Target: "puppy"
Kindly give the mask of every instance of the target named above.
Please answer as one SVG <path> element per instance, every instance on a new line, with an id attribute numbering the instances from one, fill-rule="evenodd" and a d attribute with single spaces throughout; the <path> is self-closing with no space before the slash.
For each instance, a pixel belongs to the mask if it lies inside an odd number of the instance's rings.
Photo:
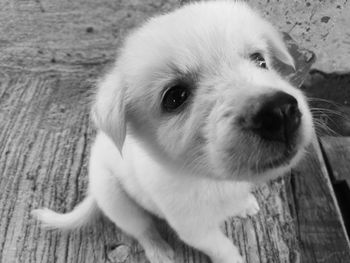
<path id="1" fill-rule="evenodd" d="M 254 184 L 282 175 L 300 160 L 305 148 L 311 140 L 313 132 L 312 119 L 304 95 L 284 80 L 272 66 L 272 56 L 294 68 L 294 61 L 277 31 L 244 3 L 232 1 L 207 1 L 187 5 L 173 12 L 153 18 L 127 38 L 115 65 L 100 84 L 92 113 L 99 132 L 92 148 L 89 171 L 89 189 L 87 197 L 73 211 L 66 214 L 59 214 L 47 209 L 34 210 L 34 215 L 46 225 L 57 228 L 74 228 L 83 225 L 99 209 L 120 228 L 140 242 L 150 262 L 155 263 L 173 263 L 174 252 L 160 236 L 155 227 L 150 213 L 166 220 L 184 242 L 208 255 L 214 263 L 239 263 L 244 262 L 238 250 L 220 230 L 219 225 L 228 217 L 254 215 L 259 209 L 257 201 L 250 192 Z"/>

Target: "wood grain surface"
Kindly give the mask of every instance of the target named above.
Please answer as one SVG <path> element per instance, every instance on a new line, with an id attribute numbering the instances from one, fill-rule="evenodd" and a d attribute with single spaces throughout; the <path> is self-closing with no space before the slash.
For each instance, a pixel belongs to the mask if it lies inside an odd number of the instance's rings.
<path id="1" fill-rule="evenodd" d="M 320 139 L 328 160 L 333 175 L 335 182 L 347 181 L 346 182 L 350 190 L 350 137 L 335 137 L 327 136 Z"/>
<path id="2" fill-rule="evenodd" d="M 349 207 L 350 201 L 350 137 L 334 137 L 326 136 L 321 138 L 321 142 L 322 148 L 324 152 L 325 158 L 326 163 L 330 172 L 330 177 L 337 195 L 337 199 L 342 213 L 347 230 L 347 233 L 350 234 L 350 211 Z"/>
<path id="3" fill-rule="evenodd" d="M 76 1 L 29 1 L 1 2 L 0 7 L 0 30 L 2 34 L 0 56 L 0 263 L 20 262 L 43 263 L 52 262 L 73 263 L 106 262 L 146 262 L 143 250 L 136 242 L 126 236 L 103 216 L 83 229 L 69 232 L 51 231 L 44 230 L 29 214 L 32 209 L 44 206 L 62 212 L 71 210 L 84 196 L 87 185 L 87 165 L 91 142 L 95 133 L 90 121 L 89 112 L 95 81 L 108 67 L 126 30 L 140 23 L 152 14 L 171 9 L 178 5 L 177 1 L 134 0 L 116 1 L 105 0 L 97 2 L 92 0 Z M 312 151 L 291 175 L 259 187 L 256 192 L 262 211 L 258 215 L 248 219 L 231 218 L 223 225 L 223 229 L 238 247 L 248 263 L 315 262 L 347 262 L 350 257 L 348 244 L 323 162 L 321 155 Z M 156 219 L 164 236 L 176 251 L 176 262 L 210 262 L 205 256 L 184 245 L 164 222 Z"/>
<path id="4" fill-rule="evenodd" d="M 302 262 L 349 262 L 350 257 L 349 244 L 349 240 L 346 233 L 345 228 L 330 180 L 328 171 L 320 148 L 318 142 L 314 142 L 314 147 L 310 148 L 306 157 L 292 172 L 291 188 L 293 192 L 293 197 L 294 205 L 296 222 L 298 229 L 298 237 L 300 241 L 301 248 Z"/>

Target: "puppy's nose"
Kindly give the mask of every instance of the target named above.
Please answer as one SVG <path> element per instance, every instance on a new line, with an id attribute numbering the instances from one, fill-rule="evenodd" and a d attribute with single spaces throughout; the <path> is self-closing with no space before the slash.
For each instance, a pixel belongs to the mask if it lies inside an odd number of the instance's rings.
<path id="1" fill-rule="evenodd" d="M 292 96 L 284 92 L 277 92 L 274 94 L 264 99 L 264 100 L 257 112 L 253 115 L 252 120 L 252 127 L 255 132 L 264 139 L 283 142 L 289 145 L 296 132 L 300 125 L 301 119 L 301 114 L 298 107 L 298 103 L 296 99 Z"/>

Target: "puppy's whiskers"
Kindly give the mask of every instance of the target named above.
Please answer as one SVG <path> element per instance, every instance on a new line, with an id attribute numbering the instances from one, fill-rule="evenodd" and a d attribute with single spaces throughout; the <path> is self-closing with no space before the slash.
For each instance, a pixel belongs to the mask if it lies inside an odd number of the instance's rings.
<path id="1" fill-rule="evenodd" d="M 340 134 L 335 130 L 342 130 L 342 125 L 350 123 L 350 118 L 348 113 L 341 109 L 342 105 L 338 103 L 331 101 L 323 99 L 315 98 L 309 98 L 309 100 L 312 104 L 310 110 L 313 116 L 314 125 L 316 130 L 317 134 L 324 135 L 334 135 L 336 136 Z"/>
<path id="2" fill-rule="evenodd" d="M 333 101 L 321 98 L 311 97 L 307 97 L 307 101 L 311 102 L 309 103 L 320 102 L 332 105 L 332 106 L 337 107 L 337 108 L 341 106 L 342 105 Z"/>
<path id="3" fill-rule="evenodd" d="M 329 118 L 329 119 L 313 117 L 313 121 L 316 133 L 319 135 L 328 135 L 339 136 L 339 133 L 337 132 L 332 128 L 328 125 L 327 120 L 329 120 L 335 127 L 339 127 L 339 124 L 337 123 L 333 120 Z"/>

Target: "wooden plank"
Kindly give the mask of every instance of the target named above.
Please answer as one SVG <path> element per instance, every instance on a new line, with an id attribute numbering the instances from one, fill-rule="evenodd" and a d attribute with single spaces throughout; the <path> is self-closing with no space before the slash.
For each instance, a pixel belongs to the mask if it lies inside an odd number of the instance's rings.
<path id="1" fill-rule="evenodd" d="M 89 126 L 88 106 L 89 90 L 83 80 L 86 75 L 79 72 L 46 72 L 34 73 L 26 71 L 11 71 L 1 68 L 2 72 L 9 81 L 1 85 L 1 112 L 3 116 L 0 130 L 2 143 L 0 149 L 1 155 L 0 169 L 1 173 L 0 190 L 1 213 L 0 222 L 0 262 L 53 262 L 57 254 L 57 262 L 64 262 L 75 252 L 74 257 L 80 257 L 83 263 L 85 257 L 100 258 L 103 250 L 103 242 L 99 243 L 82 238 L 83 233 L 61 234 L 42 231 L 37 225 L 33 224 L 29 214 L 32 209 L 39 206 L 51 206 L 59 210 L 71 208 L 81 197 L 86 184 L 86 153 L 92 132 Z M 95 241 L 101 240 L 100 231 L 94 230 Z M 93 249 L 98 249 L 99 253 L 93 253 Z"/>
<path id="2" fill-rule="evenodd" d="M 333 137 L 327 136 L 321 138 L 321 143 L 325 156 L 326 161 L 328 165 L 333 185 L 337 198 L 347 230 L 347 233 L 350 234 L 350 212 L 349 208 L 350 198 L 350 137 Z"/>
<path id="3" fill-rule="evenodd" d="M 88 114 L 89 110 L 90 90 L 86 77 L 95 72 L 60 72 L 52 71 L 44 72 L 18 71 L 2 69 L 8 80 L 1 85 L 2 102 L 1 113 L 5 117 L 0 128 L 2 141 L 7 141 L 0 147 L 1 157 L 0 168 L 2 175 L 0 185 L 1 220 L 0 226 L 1 262 L 104 262 L 110 260 L 119 262 L 144 262 L 145 258 L 141 248 L 115 228 L 111 223 L 104 220 L 84 229 L 65 233 L 57 231 L 46 231 L 40 228 L 39 224 L 31 219 L 29 213 L 33 208 L 46 206 L 62 212 L 70 210 L 82 199 L 86 188 L 87 159 L 91 140 L 93 136 Z M 263 240 L 269 240 L 265 246 L 263 262 L 268 262 L 269 257 L 277 262 L 281 262 L 278 255 L 287 256 L 280 251 L 281 243 L 296 243 L 293 234 L 288 229 L 293 227 L 290 219 L 288 223 L 287 233 L 281 227 L 280 221 L 286 219 L 271 219 L 270 212 L 285 214 L 282 206 L 268 203 L 262 207 L 268 212 L 259 215 L 259 219 L 255 222 L 237 219 L 227 225 L 227 230 L 240 245 L 247 258 L 255 258 Z M 177 262 L 206 262 L 206 257 L 183 245 L 163 223 L 161 226 L 165 235 L 177 252 Z M 266 197 L 271 196 L 273 200 L 284 194 L 280 182 L 276 182 L 262 192 Z M 255 226 L 262 230 L 256 239 Z M 269 254 L 272 247 L 275 255 Z"/>
<path id="4" fill-rule="evenodd" d="M 1 124 L 1 137 L 7 142 L 0 147 L 1 156 L 0 169 L 3 175 L 0 182 L 1 221 L 0 226 L 1 262 L 96 262 L 105 262 L 109 260 L 116 262 L 145 262 L 144 254 L 139 246 L 120 232 L 109 222 L 104 220 L 84 229 L 67 233 L 61 233 L 57 231 L 44 231 L 29 216 L 30 210 L 40 206 L 48 206 L 62 212 L 72 209 L 83 197 L 86 186 L 86 166 L 90 142 L 93 135 L 88 116 L 90 95 L 90 90 L 84 79 L 94 72 L 42 72 L 38 73 L 8 70 L 3 69 L 9 81 L 3 83 L 1 87 L 2 101 L 1 114 L 6 117 Z M 295 262 L 298 258 L 305 262 L 332 262 L 320 260 L 327 257 L 334 262 L 340 262 L 349 255 L 345 238 L 326 176 L 325 169 L 320 168 L 321 162 L 313 152 L 293 173 L 292 177 L 278 180 L 262 186 L 256 191 L 261 207 L 261 212 L 253 218 L 244 220 L 240 219 L 229 220 L 224 227 L 230 238 L 238 245 L 247 262 Z M 176 251 L 176 262 L 208 262 L 206 257 L 182 244 L 163 222 L 160 226 L 164 235 Z M 25 85 L 30 89 L 22 89 Z"/>
<path id="5" fill-rule="evenodd" d="M 102 262 L 112 258 L 117 262 L 126 257 L 126 262 L 140 262 L 145 261 L 144 255 L 136 244 L 127 238 L 109 222 L 98 223 L 89 228 L 68 233 L 41 230 L 37 222 L 32 221 L 29 214 L 30 210 L 37 207 L 46 206 L 62 212 L 72 209 L 82 198 L 86 185 L 86 166 L 90 143 L 93 133 L 90 126 L 88 114 L 89 89 L 80 89 L 78 83 L 85 78 L 85 73 L 77 72 L 64 73 L 60 72 L 43 72 L 37 73 L 18 71 L 4 71 L 9 81 L 1 86 L 2 96 L 2 114 L 6 117 L 1 124 L 1 136 L 7 143 L 1 147 L 1 169 L 3 176 L 0 183 L 1 219 L 0 230 L 1 262 L 50 262 L 54 261 L 61 262 Z M 188 261 L 201 262 L 204 257 L 179 243 L 174 235 L 171 244 L 177 249 L 178 262 Z M 237 227 L 237 234 L 243 244 L 248 232 L 243 234 L 241 229 L 248 222 L 243 222 L 241 226 Z M 163 225 L 166 237 L 168 228 Z M 81 105 L 74 105 L 79 98 Z M 256 241 L 255 251 L 259 248 Z M 250 231 L 254 231 L 250 222 Z M 24 85 L 30 88 L 23 89 Z"/>
<path id="6" fill-rule="evenodd" d="M 300 241 L 301 255 L 302 262 L 347 262 L 350 258 L 349 242 L 332 187 L 329 179 L 329 175 L 320 149 L 318 143 L 314 142 L 314 148 L 310 148 L 307 157 L 292 171 L 291 190 L 291 195 L 289 201 L 293 200 L 292 206 L 294 210 L 298 233 L 297 234 Z"/>
<path id="7" fill-rule="evenodd" d="M 332 173 L 335 181 L 334 183 L 338 183 L 342 181 L 346 181 L 349 188 L 350 188 L 350 137 L 336 137 L 326 136 L 321 138 L 321 142 L 324 150 L 327 156 Z"/>

